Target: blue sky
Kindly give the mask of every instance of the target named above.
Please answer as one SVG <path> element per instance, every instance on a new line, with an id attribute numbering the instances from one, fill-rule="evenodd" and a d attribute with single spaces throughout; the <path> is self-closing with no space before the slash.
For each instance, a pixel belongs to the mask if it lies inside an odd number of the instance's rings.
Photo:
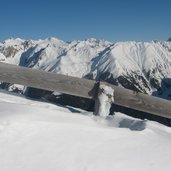
<path id="1" fill-rule="evenodd" d="M 93 37 L 99 39 L 103 39 L 115 42 L 116 41 L 127 41 L 131 40 L 142 41 L 147 41 L 156 39 L 159 40 L 165 40 L 171 37 L 171 0 L 0 0 L 0 41 L 12 37 L 18 37 L 28 39 L 34 39 L 52 37 L 56 37 L 63 40 L 68 41 L 76 39 L 80 40 Z"/>

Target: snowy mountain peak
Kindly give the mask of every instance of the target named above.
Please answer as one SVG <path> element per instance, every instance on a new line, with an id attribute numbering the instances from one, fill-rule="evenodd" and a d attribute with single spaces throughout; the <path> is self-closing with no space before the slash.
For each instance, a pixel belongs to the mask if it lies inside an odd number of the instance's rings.
<path id="1" fill-rule="evenodd" d="M 13 46 L 17 45 L 22 44 L 25 40 L 18 38 L 11 38 L 6 40 L 5 39 L 4 44 L 7 46 Z"/>
<path id="2" fill-rule="evenodd" d="M 166 41 L 171 41 L 171 36 L 170 38 Z"/>

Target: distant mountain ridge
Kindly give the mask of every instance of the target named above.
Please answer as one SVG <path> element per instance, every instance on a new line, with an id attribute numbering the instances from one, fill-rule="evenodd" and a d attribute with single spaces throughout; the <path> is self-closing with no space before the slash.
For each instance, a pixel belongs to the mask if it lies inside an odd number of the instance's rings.
<path id="1" fill-rule="evenodd" d="M 166 41 L 171 41 L 171 36 L 170 38 Z"/>
<path id="2" fill-rule="evenodd" d="M 34 68 L 51 72 L 74 76 L 77 77 L 98 80 L 104 80 L 110 83 L 134 90 L 149 94 L 161 89 L 161 84 L 163 79 L 171 79 L 171 42 L 167 41 L 136 42 L 132 41 L 128 42 L 118 42 L 114 43 L 103 40 L 92 39 L 82 40 L 84 41 L 77 40 L 70 42 L 65 42 L 56 38 L 50 38 L 43 40 L 25 40 L 17 38 L 18 39 L 9 39 L 0 43 L 0 62 L 9 63 L 27 67 Z M 23 86 L 2 84 L 1 87 L 11 90 L 19 89 L 23 92 L 25 90 Z"/>

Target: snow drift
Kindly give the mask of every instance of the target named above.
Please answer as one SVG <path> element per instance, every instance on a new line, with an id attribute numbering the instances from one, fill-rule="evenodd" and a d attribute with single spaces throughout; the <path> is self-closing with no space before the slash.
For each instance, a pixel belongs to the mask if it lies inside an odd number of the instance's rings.
<path id="1" fill-rule="evenodd" d="M 49 170 L 54 171 L 58 170 L 69 171 L 111 171 L 115 170 L 120 171 L 145 171 L 143 170 L 150 171 L 168 171 L 171 167 L 170 159 L 171 153 L 171 128 L 167 127 L 155 122 L 131 118 L 120 113 L 116 113 L 114 117 L 109 118 L 105 120 L 98 117 L 92 116 L 92 114 L 78 109 L 74 109 L 70 107 L 64 107 L 38 101 L 33 101 L 20 96 L 0 91 L 0 168 L 4 171 L 33 171 L 38 170 L 45 171 Z"/>

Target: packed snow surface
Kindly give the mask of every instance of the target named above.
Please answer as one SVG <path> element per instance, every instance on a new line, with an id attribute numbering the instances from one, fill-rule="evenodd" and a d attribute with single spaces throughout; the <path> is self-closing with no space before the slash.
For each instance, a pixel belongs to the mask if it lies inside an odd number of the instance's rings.
<path id="1" fill-rule="evenodd" d="M 117 112 L 114 117 L 104 119 L 94 116 L 90 113 L 76 109 L 58 106 L 44 102 L 35 101 L 1 91 L 0 92 L 0 170 L 5 171 L 162 171 L 169 171 L 171 167 L 170 157 L 171 155 L 171 128 L 167 127 L 155 122 L 135 119 Z"/>

